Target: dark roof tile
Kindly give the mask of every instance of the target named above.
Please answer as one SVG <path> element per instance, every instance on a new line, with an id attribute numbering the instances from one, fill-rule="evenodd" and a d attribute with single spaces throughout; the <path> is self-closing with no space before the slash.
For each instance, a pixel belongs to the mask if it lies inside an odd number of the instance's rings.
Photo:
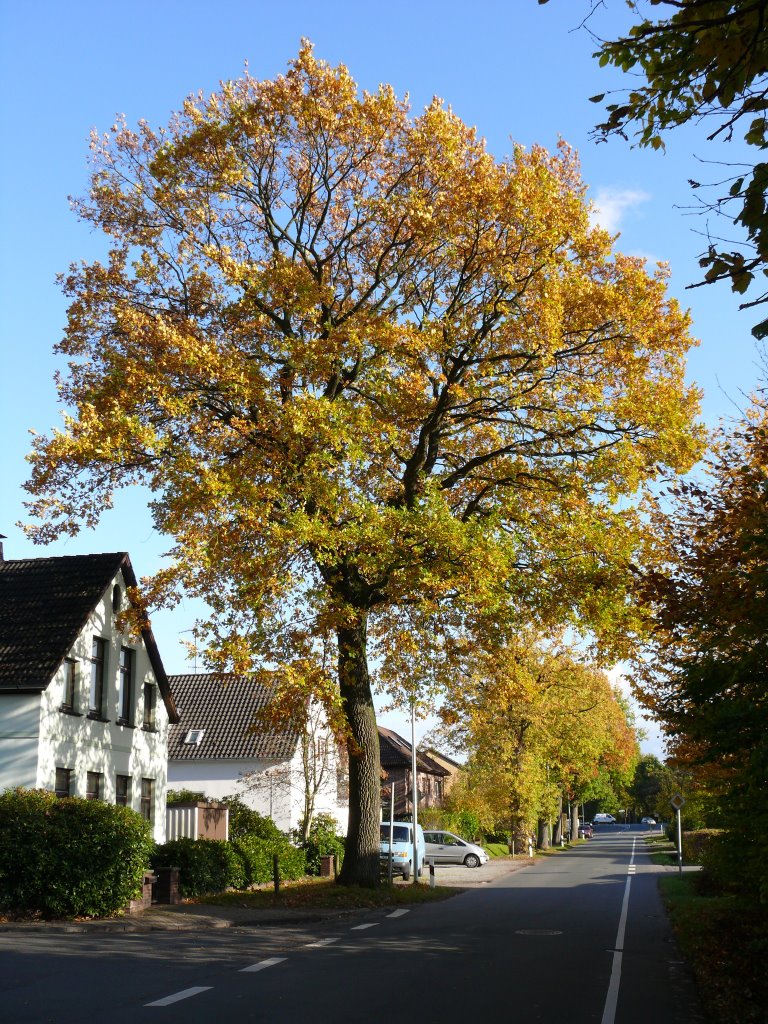
<path id="1" fill-rule="evenodd" d="M 128 587 L 137 583 L 127 552 L 108 553 L 0 561 L 0 693 L 21 692 L 31 693 L 45 690 L 62 662 L 85 627 L 92 612 L 120 569 Z M 141 633 L 171 720 L 175 719 L 173 700 L 155 641 L 150 630 L 145 628 Z"/>
<path id="2" fill-rule="evenodd" d="M 169 760 L 183 760 L 257 758 L 284 760 L 292 757 L 297 747 L 299 733 L 290 729 L 281 730 L 254 728 L 256 713 L 267 704 L 275 691 L 258 683 L 250 675 L 214 674 L 171 675 L 170 681 L 180 716 L 179 723 L 171 726 L 168 753 Z M 203 730 L 200 743 L 185 743 L 184 739 L 191 730 Z"/>
<path id="3" fill-rule="evenodd" d="M 392 730 L 378 726 L 381 768 L 385 769 L 404 766 L 410 768 L 412 763 L 412 748 L 409 742 Z M 417 771 L 438 776 L 449 776 L 449 772 L 435 761 L 417 749 Z"/>

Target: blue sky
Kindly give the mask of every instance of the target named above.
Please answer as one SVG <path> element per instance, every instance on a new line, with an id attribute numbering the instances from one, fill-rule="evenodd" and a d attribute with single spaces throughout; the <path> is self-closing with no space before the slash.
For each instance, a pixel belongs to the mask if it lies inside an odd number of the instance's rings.
<path id="1" fill-rule="evenodd" d="M 415 112 L 437 94 L 482 135 L 497 158 L 509 153 L 512 139 L 526 147 L 537 142 L 552 150 L 561 136 L 580 152 L 584 177 L 605 226 L 622 233 L 617 246 L 628 253 L 671 263 L 671 290 L 693 314 L 693 332 L 702 342 L 690 359 L 689 377 L 704 389 L 703 416 L 709 425 L 737 412 L 760 378 L 761 356 L 749 333 L 753 319 L 723 287 L 684 290 L 695 276 L 705 222 L 689 213 L 692 199 L 686 180 L 716 178 L 719 171 L 703 166 L 698 158 L 736 160 L 736 150 L 713 150 L 704 143 L 704 130 L 691 129 L 669 138 L 666 155 L 638 151 L 617 140 L 597 146 L 589 134 L 601 111 L 587 97 L 627 83 L 590 57 L 596 45 L 579 24 L 591 0 L 552 0 L 542 8 L 533 0 L 479 0 L 474 4 L 429 0 L 372 5 L 336 0 L 322 3 L 222 0 L 216 5 L 193 0 L 137 0 L 131 3 L 46 0 L 27 5 L 0 0 L 0 89 L 4 155 L 0 165 L 0 340 L 2 359 L 0 533 L 6 534 L 6 558 L 128 549 L 138 576 L 157 569 L 167 542 L 153 532 L 142 491 L 125 494 L 97 530 L 43 549 L 32 546 L 15 524 L 24 514 L 22 503 L 30 429 L 45 433 L 61 419 L 52 375 L 61 362 L 51 354 L 65 321 L 65 302 L 54 279 L 73 261 L 93 259 L 104 250 L 101 241 L 69 211 L 67 197 L 86 191 L 89 131 L 109 129 L 117 113 L 162 125 L 190 92 L 215 90 L 220 80 L 238 77 L 247 63 L 253 77 L 268 78 L 283 71 L 305 36 L 314 42 L 318 57 L 347 65 L 363 89 L 390 82 L 400 96 L 408 92 Z M 166 667 L 172 672 L 190 668 L 180 641 L 195 619 L 195 607 L 188 603 L 152 621 Z M 607 0 L 589 24 L 608 37 L 627 24 L 624 0 Z"/>

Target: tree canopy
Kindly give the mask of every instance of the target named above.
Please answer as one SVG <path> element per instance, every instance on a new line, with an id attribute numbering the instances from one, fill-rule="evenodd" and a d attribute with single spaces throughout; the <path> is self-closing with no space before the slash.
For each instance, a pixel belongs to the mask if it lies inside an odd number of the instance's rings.
<path id="1" fill-rule="evenodd" d="M 725 191 L 713 200 L 702 199 L 702 209 L 719 214 L 745 231 L 747 243 L 721 237 L 717 228 L 700 260 L 705 284 L 727 279 L 736 293 L 744 294 L 754 282 L 758 293 L 740 308 L 762 305 L 768 301 L 768 206 L 766 199 L 768 164 L 758 156 L 768 148 L 768 3 L 764 0 L 633 0 L 626 5 L 640 18 L 625 35 L 613 40 L 601 40 L 597 56 L 602 66 L 610 65 L 639 78 L 621 98 L 606 104 L 607 119 L 596 127 L 600 137 L 632 135 L 639 146 L 663 149 L 665 133 L 689 122 L 706 124 L 706 140 L 732 140 L 735 134 L 757 151 L 752 166 L 739 156 L 729 163 L 726 180 L 711 186 Z M 768 320 L 761 320 L 752 330 L 757 338 L 768 335 Z M 691 180 L 693 189 L 701 189 L 701 183 Z M 605 93 L 591 98 L 602 103 Z"/>
<path id="2" fill-rule="evenodd" d="M 181 588 L 209 602 L 209 661 L 243 671 L 268 664 L 339 711 L 350 753 L 350 823 L 342 880 L 377 884 L 380 767 L 368 663 L 371 643 L 382 659 L 408 636 L 456 639 L 471 629 L 521 618 L 581 623 L 607 634 L 630 615 L 627 566 L 645 527 L 631 500 L 650 478 L 686 470 L 698 455 L 697 394 L 683 382 L 689 320 L 665 293 L 665 274 L 612 250 L 609 235 L 590 225 L 576 157 L 565 145 L 554 156 L 537 147 L 496 161 L 471 129 L 437 99 L 415 118 L 387 85 L 361 95 L 346 68 L 327 66 L 306 42 L 284 76 L 260 83 L 247 75 L 208 97 L 190 97 L 165 129 L 118 122 L 104 138 L 94 134 L 91 190 L 77 209 L 110 242 L 108 259 L 72 267 L 63 284 L 70 301 L 66 334 L 58 349 L 70 361 L 58 384 L 66 407 L 64 428 L 35 441 L 29 486 L 38 542 L 93 524 L 119 488 L 142 482 L 151 490 L 156 528 L 173 539 L 172 563 L 145 585 L 147 603 L 174 602 Z"/>
<path id="3" fill-rule="evenodd" d="M 469 798 L 488 826 L 507 829 L 514 835 L 526 836 L 536 832 L 537 821 L 558 818 L 563 797 L 577 804 L 592 797 L 592 788 L 612 775 L 630 780 L 638 755 L 637 740 L 623 706 L 605 673 L 527 632 L 494 653 L 472 653 L 462 674 L 462 686 L 451 693 L 442 706 L 442 738 L 468 756 L 463 799 Z"/>
<path id="4" fill-rule="evenodd" d="M 709 461 L 707 478 L 675 487 L 670 508 L 657 508 L 657 536 L 662 540 L 655 567 L 649 566 L 643 576 L 644 598 L 654 610 L 653 642 L 641 665 L 645 683 L 641 696 L 672 735 L 672 751 L 678 764 L 708 780 L 712 795 L 728 794 L 720 803 L 721 814 L 731 829 L 735 874 L 746 879 L 768 878 L 762 837 L 768 818 L 765 781 L 768 768 L 768 613 L 766 609 L 768 567 L 768 404 L 761 394 L 737 428 L 722 432 Z M 768 899 L 768 890 L 762 885 L 762 899 Z"/>

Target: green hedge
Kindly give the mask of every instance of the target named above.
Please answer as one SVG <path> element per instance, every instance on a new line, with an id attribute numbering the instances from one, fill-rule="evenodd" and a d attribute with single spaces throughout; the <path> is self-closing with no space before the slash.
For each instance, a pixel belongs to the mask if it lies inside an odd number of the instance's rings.
<path id="1" fill-rule="evenodd" d="M 245 886 L 270 882 L 273 878 L 273 856 L 278 855 L 280 877 L 284 880 L 294 880 L 302 877 L 307 873 L 305 852 L 290 845 L 284 837 L 282 841 L 265 840 L 255 835 L 243 835 L 233 841 L 231 845 L 242 866 L 242 872 Z"/>
<path id="2" fill-rule="evenodd" d="M 699 829 L 695 830 L 682 832 L 683 864 L 702 864 L 706 858 L 708 850 L 715 839 L 723 834 L 723 829 Z"/>
<path id="3" fill-rule="evenodd" d="M 180 838 L 157 847 L 152 859 L 152 868 L 169 867 L 179 867 L 179 888 L 182 896 L 193 897 L 223 892 L 228 888 L 242 888 L 246 882 L 242 862 L 235 853 L 230 843 L 222 840 L 196 840 L 189 838 Z"/>
<path id="4" fill-rule="evenodd" d="M 181 838 L 158 847 L 152 858 L 153 868 L 172 866 L 180 868 L 179 881 L 180 893 L 185 897 L 196 897 L 224 892 L 228 888 L 243 889 L 252 885 L 271 881 L 273 877 L 273 855 L 278 854 L 281 879 L 287 880 L 299 879 L 306 874 L 306 861 L 304 851 L 291 846 L 281 832 L 279 841 L 265 840 L 257 836 L 242 836 L 232 842 L 217 840 L 197 840 Z"/>
<path id="5" fill-rule="evenodd" d="M 321 868 L 321 857 L 330 855 L 337 858 L 340 866 L 343 862 L 345 843 L 345 837 L 339 830 L 339 823 L 332 815 L 325 813 L 319 813 L 312 820 L 307 841 L 303 843 L 299 829 L 292 833 L 293 840 L 306 854 L 306 872 L 311 875 L 319 875 Z"/>
<path id="6" fill-rule="evenodd" d="M 149 824 L 130 808 L 75 798 L 59 799 L 49 791 L 14 789 L 0 793 L 0 909 L 13 915 L 36 914 L 45 917 L 108 916 L 117 913 L 141 893 L 141 883 L 154 845 Z"/>

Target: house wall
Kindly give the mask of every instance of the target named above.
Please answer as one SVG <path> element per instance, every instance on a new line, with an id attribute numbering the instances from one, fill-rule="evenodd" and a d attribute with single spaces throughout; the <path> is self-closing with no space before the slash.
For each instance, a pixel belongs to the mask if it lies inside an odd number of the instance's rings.
<path id="1" fill-rule="evenodd" d="M 259 759 L 228 760 L 224 759 L 203 759 L 199 760 L 170 760 L 168 764 L 168 789 L 187 789 L 204 794 L 207 799 L 221 800 L 232 795 L 242 799 L 245 804 L 263 815 L 271 817 L 279 829 L 287 832 L 296 825 L 295 815 L 291 813 L 293 801 L 290 784 L 290 763 Z"/>
<path id="2" fill-rule="evenodd" d="M 113 585 L 118 583 L 124 595 L 125 585 L 121 572 L 107 590 L 69 654 L 76 662 L 74 714 L 61 711 L 64 688 L 65 669 L 63 664 L 40 699 L 40 743 L 35 784 L 40 788 L 54 790 L 56 767 L 74 769 L 72 796 L 86 797 L 88 771 L 102 774 L 102 799 L 113 804 L 116 799 L 116 775 L 127 775 L 131 778 L 129 804 L 137 813 L 142 811 L 142 780 L 152 780 L 152 798 L 151 821 L 156 842 L 165 842 L 165 805 L 167 786 L 167 752 L 168 718 L 143 640 L 121 634 L 116 628 L 112 608 Z M 107 641 L 105 676 L 104 721 L 89 718 L 90 656 L 94 635 Z M 135 653 L 130 725 L 119 725 L 118 672 L 121 645 L 133 649 Z M 145 681 L 154 687 L 155 729 L 143 728 Z"/>
<path id="3" fill-rule="evenodd" d="M 286 832 L 298 827 L 304 812 L 304 775 L 301 763 L 301 755 L 298 751 L 290 761 L 279 762 L 265 759 L 235 760 L 216 759 L 204 760 L 170 760 L 168 766 L 168 785 L 170 789 L 187 789 L 204 793 L 208 799 L 220 800 L 228 796 L 235 796 L 262 815 L 271 817 L 279 829 Z M 315 813 L 330 813 L 336 818 L 342 831 L 346 831 L 348 819 L 348 802 L 338 799 L 335 769 L 329 775 L 316 800 Z"/>
<path id="4" fill-rule="evenodd" d="M 0 791 L 19 786 L 30 788 L 37 786 L 38 751 L 40 728 L 40 710 L 41 700 L 39 694 L 6 694 L 2 697 L 0 721 Z"/>
<path id="5" fill-rule="evenodd" d="M 384 784 L 388 786 L 394 783 L 395 787 L 395 815 L 400 816 L 411 813 L 412 783 L 412 774 L 410 769 L 403 766 L 394 766 L 386 769 L 386 780 Z M 417 788 L 419 792 L 419 805 L 425 807 L 443 807 L 443 799 L 442 776 L 435 776 L 425 772 L 417 771 Z"/>

